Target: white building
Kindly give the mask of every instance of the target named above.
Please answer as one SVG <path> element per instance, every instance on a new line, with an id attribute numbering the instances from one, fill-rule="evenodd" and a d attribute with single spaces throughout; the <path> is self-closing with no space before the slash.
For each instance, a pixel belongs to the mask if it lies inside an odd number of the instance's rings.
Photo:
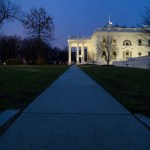
<path id="1" fill-rule="evenodd" d="M 150 56 L 150 37 L 143 33 L 141 29 L 139 28 L 128 28 L 116 26 L 112 26 L 112 24 L 109 20 L 107 27 L 101 28 L 96 29 L 92 36 L 88 36 L 88 37 L 85 36 L 69 37 L 68 41 L 69 53 L 69 57 L 68 64 L 72 63 L 73 54 L 75 54 L 75 60 L 76 64 L 92 63 L 93 61 L 96 63 L 101 64 L 105 64 L 106 62 L 98 55 L 97 48 L 97 41 L 102 41 L 103 37 L 111 36 L 109 37 L 113 38 L 113 44 L 117 47 L 118 51 L 118 54 L 112 59 L 111 63 L 115 61 L 123 61 L 128 59 L 129 58 L 144 56 Z"/>

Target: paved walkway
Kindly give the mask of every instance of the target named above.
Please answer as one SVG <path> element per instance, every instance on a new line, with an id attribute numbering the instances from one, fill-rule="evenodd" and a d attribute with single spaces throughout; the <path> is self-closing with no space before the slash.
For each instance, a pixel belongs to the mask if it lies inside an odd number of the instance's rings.
<path id="1" fill-rule="evenodd" d="M 137 120 L 121 105 L 100 86 L 94 81 L 84 73 L 76 66 L 71 66 L 65 73 L 41 94 L 37 98 L 34 102 L 27 107 L 21 115 L 17 119 L 0 138 L 0 149 L 3 150 L 150 150 L 150 131 Z"/>

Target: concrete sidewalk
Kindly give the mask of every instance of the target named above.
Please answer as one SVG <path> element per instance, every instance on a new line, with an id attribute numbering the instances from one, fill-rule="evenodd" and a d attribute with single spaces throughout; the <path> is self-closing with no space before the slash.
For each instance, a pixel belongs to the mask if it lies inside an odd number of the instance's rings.
<path id="1" fill-rule="evenodd" d="M 24 111 L 17 119 L 0 138 L 0 149 L 3 150 L 73 150 L 150 150 L 150 131 L 146 127 L 133 117 L 131 113 L 129 112 L 121 105 L 99 85 L 84 73 L 76 66 L 71 66 L 63 75 L 50 86 L 40 95 L 36 99 L 33 103 L 28 106 Z"/>

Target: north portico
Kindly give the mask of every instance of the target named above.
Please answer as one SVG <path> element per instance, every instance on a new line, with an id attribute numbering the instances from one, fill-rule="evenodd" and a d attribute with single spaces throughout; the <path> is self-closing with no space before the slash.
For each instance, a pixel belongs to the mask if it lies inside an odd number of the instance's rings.
<path id="1" fill-rule="evenodd" d="M 84 64 L 87 60 L 87 55 L 84 53 L 87 53 L 89 45 L 90 39 L 90 37 L 83 37 L 80 36 L 76 37 L 69 37 L 68 41 L 69 57 L 68 64 L 70 65 L 72 62 L 72 52 L 73 50 L 76 54 L 76 64 L 81 64 L 79 63 Z"/>
<path id="2" fill-rule="evenodd" d="M 74 36 L 69 36 L 68 41 L 68 63 L 70 66 L 73 62 L 73 61 L 77 64 L 94 63 L 92 62 L 99 64 L 106 64 L 102 56 L 101 58 L 100 56 L 97 49 L 97 45 L 98 41 L 104 42 L 102 41 L 104 36 L 105 37 L 109 36 L 113 38 L 112 43 L 117 47 L 118 51 L 117 55 L 112 58 L 111 63 L 115 61 L 123 61 L 128 59 L 129 58 L 145 56 L 149 56 L 150 54 L 150 40 L 149 36 L 143 33 L 141 28 L 134 28 L 136 27 L 129 28 L 118 26 L 113 26 L 111 22 L 109 21 L 105 27 L 96 29 L 92 36 L 80 36 L 72 37 Z"/>

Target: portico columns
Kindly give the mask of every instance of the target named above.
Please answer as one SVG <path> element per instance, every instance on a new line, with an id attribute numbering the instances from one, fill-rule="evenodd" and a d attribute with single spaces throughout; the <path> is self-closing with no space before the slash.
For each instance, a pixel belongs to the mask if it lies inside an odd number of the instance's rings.
<path id="1" fill-rule="evenodd" d="M 79 64 L 79 45 L 77 43 L 76 54 L 76 64 Z"/>
<path id="2" fill-rule="evenodd" d="M 69 43 L 68 55 L 68 65 L 71 65 L 71 45 Z"/>
<path id="3" fill-rule="evenodd" d="M 82 44 L 81 51 L 81 63 L 83 64 L 85 62 L 84 55 L 84 44 Z"/>

